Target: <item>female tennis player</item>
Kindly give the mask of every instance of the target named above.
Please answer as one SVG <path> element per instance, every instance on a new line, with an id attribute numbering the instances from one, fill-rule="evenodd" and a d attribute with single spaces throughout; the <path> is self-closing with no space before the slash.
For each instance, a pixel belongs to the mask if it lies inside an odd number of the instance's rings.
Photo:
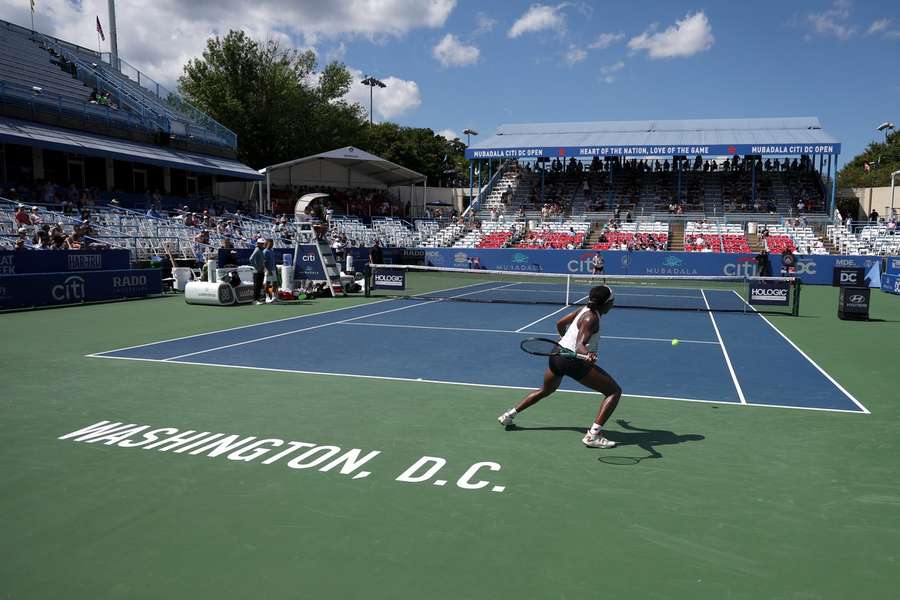
<path id="1" fill-rule="evenodd" d="M 600 318 L 613 307 L 614 295 L 609 287 L 602 285 L 591 288 L 586 306 L 567 315 L 557 322 L 557 329 L 561 337 L 558 344 L 568 350 L 587 356 L 587 360 L 563 355 L 549 356 L 549 367 L 544 374 L 542 387 L 529 394 L 514 408 L 502 414 L 497 420 L 505 427 L 510 426 L 517 414 L 555 392 L 561 383 L 564 376 L 569 376 L 587 387 L 605 395 L 593 424 L 582 440 L 587 447 L 612 448 L 616 444 L 602 435 L 602 428 L 615 409 L 623 391 L 610 374 L 595 364 L 597 358 L 596 349 L 600 326 Z"/>

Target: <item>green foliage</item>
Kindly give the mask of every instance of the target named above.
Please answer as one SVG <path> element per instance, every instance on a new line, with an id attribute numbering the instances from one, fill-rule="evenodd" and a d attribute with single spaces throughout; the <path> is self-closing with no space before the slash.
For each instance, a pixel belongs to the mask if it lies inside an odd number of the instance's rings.
<path id="1" fill-rule="evenodd" d="M 363 107 L 346 99 L 353 79 L 345 65 L 335 61 L 318 70 L 314 52 L 282 47 L 275 41 L 263 43 L 251 39 L 243 31 L 231 31 L 223 38 L 210 38 L 202 57 L 187 62 L 179 81 L 181 90 L 188 101 L 238 134 L 238 157 L 253 167 L 258 168 L 346 146 L 354 146 L 427 175 L 431 185 L 445 184 L 466 172 L 468 165 L 463 157 L 464 146 L 459 140 L 448 141 L 430 129 L 405 127 L 392 123 L 368 124 Z"/>
<path id="2" fill-rule="evenodd" d="M 838 172 L 838 186 L 842 188 L 890 186 L 890 174 L 900 168 L 900 132 L 894 132 L 887 136 L 886 143 L 871 143 L 864 152 L 856 156 Z M 870 166 L 870 170 L 867 174 L 864 167 L 867 162 Z"/>

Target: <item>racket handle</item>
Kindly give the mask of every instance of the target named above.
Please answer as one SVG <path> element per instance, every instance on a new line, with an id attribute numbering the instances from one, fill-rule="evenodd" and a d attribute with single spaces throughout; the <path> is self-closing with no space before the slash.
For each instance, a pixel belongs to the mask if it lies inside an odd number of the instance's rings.
<path id="1" fill-rule="evenodd" d="M 582 360 L 590 361 L 590 357 L 589 356 L 584 354 L 577 353 L 576 352 L 575 357 Z"/>

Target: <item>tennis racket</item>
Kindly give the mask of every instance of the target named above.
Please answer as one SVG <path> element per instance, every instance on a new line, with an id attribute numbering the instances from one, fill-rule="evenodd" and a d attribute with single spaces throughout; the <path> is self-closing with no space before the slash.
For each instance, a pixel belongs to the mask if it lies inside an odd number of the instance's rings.
<path id="1" fill-rule="evenodd" d="M 561 346 L 556 341 L 546 338 L 529 338 L 524 340 L 520 344 L 520 348 L 524 351 L 533 355 L 546 356 L 559 356 L 589 360 L 587 355 L 577 353 Z"/>

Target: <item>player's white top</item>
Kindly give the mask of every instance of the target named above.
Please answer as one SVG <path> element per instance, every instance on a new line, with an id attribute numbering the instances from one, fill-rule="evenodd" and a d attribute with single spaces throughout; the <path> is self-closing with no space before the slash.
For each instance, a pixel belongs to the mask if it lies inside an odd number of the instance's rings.
<path id="1" fill-rule="evenodd" d="M 580 310 L 578 314 L 569 326 L 558 343 L 562 347 L 577 353 L 577 344 L 579 329 L 579 323 L 586 315 L 590 313 L 592 309 L 586 306 Z M 599 337 L 599 314 L 598 317 L 598 331 L 593 334 L 587 341 L 585 345 L 590 352 L 596 352 L 597 344 L 597 340 Z"/>

